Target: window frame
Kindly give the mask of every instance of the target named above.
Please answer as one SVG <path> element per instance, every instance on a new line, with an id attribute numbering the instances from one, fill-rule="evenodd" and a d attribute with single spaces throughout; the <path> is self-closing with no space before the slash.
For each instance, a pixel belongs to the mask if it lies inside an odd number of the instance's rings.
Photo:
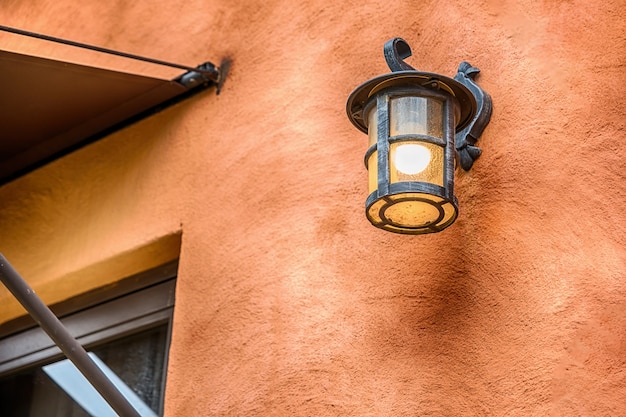
<path id="1" fill-rule="evenodd" d="M 96 346 L 164 324 L 168 324 L 164 361 L 164 376 L 161 389 L 164 394 L 167 371 L 175 295 L 175 290 L 178 261 L 176 260 L 117 282 L 75 297 L 50 307 L 68 330 L 86 350 Z M 66 357 L 48 335 L 29 316 L 25 315 L 0 325 L 0 379 L 27 369 L 45 365 Z M 161 401 L 160 414 L 162 414 L 163 401 Z"/>

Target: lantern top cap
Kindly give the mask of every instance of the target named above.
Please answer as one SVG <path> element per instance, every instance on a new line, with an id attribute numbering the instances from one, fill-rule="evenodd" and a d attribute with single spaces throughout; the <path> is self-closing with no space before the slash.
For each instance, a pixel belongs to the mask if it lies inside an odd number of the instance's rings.
<path id="1" fill-rule="evenodd" d="M 419 88 L 446 93 L 456 99 L 459 105 L 460 117 L 456 125 L 456 130 L 460 131 L 468 125 L 476 114 L 478 106 L 475 97 L 467 87 L 454 79 L 439 74 L 419 71 L 406 63 L 404 59 L 411 56 L 412 52 L 408 43 L 401 38 L 393 38 L 385 43 L 383 50 L 386 61 L 392 72 L 371 79 L 358 86 L 349 96 L 346 108 L 349 120 L 360 130 L 367 133 L 367 127 L 363 111 L 365 106 L 375 94 L 384 89 L 391 87 L 400 87 Z"/>
<path id="2" fill-rule="evenodd" d="M 456 125 L 456 132 L 466 127 L 476 114 L 477 104 L 473 94 L 464 85 L 453 79 L 439 74 L 412 70 L 394 72 L 376 77 L 365 82 L 359 86 L 350 94 L 346 106 L 348 117 L 355 127 L 367 134 L 367 127 L 363 111 L 370 99 L 382 90 L 392 87 L 419 87 L 424 89 L 446 93 L 456 99 L 459 105 L 460 117 Z"/>

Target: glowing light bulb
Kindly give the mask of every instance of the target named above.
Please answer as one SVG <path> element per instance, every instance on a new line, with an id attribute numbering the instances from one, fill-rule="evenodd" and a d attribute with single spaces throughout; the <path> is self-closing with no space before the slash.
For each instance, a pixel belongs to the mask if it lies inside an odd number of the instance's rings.
<path id="1" fill-rule="evenodd" d="M 420 173 L 426 169 L 430 162 L 431 158 L 431 151 L 424 146 L 417 144 L 403 144 L 396 147 L 394 162 L 397 170 L 408 175 L 414 175 Z"/>

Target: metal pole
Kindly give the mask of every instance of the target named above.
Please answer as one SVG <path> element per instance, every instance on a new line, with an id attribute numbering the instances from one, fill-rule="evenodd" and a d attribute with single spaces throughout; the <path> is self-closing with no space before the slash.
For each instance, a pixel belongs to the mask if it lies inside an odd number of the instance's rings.
<path id="1" fill-rule="evenodd" d="M 120 417 L 141 417 L 137 411 L 93 361 L 79 342 L 73 337 L 62 323 L 9 263 L 0 252 L 0 279 L 8 289 L 41 327 L 51 338 L 66 356 L 70 360 L 117 413 Z"/>

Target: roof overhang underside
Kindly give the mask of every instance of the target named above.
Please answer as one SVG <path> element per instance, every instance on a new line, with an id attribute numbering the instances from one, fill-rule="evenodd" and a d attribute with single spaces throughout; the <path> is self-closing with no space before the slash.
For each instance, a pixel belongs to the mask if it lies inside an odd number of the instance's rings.
<path id="1" fill-rule="evenodd" d="M 0 52 L 0 184 L 10 181 L 74 150 L 208 87 L 210 83 L 198 84 L 188 87 L 179 82 L 182 76 L 174 80 L 166 80 L 103 69 L 4 51 Z"/>

